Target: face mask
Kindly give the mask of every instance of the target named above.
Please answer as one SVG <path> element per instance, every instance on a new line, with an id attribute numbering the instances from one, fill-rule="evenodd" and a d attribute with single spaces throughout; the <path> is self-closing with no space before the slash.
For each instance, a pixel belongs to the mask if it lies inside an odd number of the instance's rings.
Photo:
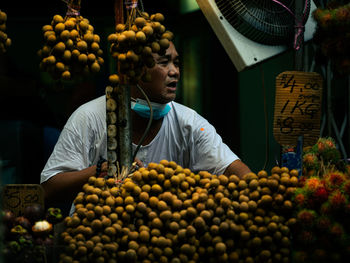
<path id="1" fill-rule="evenodd" d="M 135 111 L 136 113 L 142 117 L 146 118 L 150 118 L 150 109 L 148 105 L 147 101 L 146 101 L 142 99 L 133 99 L 132 97 L 131 105 L 131 109 Z M 153 112 L 153 119 L 157 120 L 163 117 L 169 112 L 171 108 L 169 104 L 161 104 L 153 102 L 150 102 Z"/>

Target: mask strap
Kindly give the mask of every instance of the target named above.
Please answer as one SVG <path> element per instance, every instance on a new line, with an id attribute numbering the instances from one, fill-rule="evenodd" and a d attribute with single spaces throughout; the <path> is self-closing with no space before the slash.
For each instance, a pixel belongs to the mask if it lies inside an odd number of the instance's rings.
<path id="1" fill-rule="evenodd" d="M 132 161 L 133 163 L 136 157 L 137 153 L 139 150 L 145 138 L 149 131 L 151 124 L 153 120 L 153 110 L 151 104 L 151 103 L 148 97 L 142 88 L 141 88 L 138 83 L 136 86 L 145 98 L 147 102 L 148 106 L 150 110 L 150 116 L 149 120 L 147 124 L 147 126 L 143 134 L 138 143 L 137 148 L 136 148 L 132 158 Z M 131 100 L 135 100 L 135 101 L 137 100 L 131 97 Z"/>

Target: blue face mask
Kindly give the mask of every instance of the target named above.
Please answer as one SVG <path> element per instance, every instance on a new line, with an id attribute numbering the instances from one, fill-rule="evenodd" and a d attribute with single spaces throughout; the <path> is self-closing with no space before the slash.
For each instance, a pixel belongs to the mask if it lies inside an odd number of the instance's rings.
<path id="1" fill-rule="evenodd" d="M 140 99 L 132 99 L 131 104 L 131 109 L 135 111 L 136 113 L 142 117 L 146 118 L 150 118 L 150 109 L 148 105 L 147 101 Z M 153 102 L 151 102 L 151 106 L 153 111 L 153 119 L 157 120 L 165 116 L 171 109 L 170 105 L 168 104 L 161 104 Z"/>

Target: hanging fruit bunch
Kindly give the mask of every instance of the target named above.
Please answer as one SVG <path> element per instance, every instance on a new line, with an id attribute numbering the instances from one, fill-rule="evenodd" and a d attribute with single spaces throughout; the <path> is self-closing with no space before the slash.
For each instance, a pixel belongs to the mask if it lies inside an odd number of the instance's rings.
<path id="1" fill-rule="evenodd" d="M 126 22 L 117 24 L 115 28 L 116 32 L 109 35 L 108 40 L 110 44 L 110 51 L 112 55 L 116 60 L 118 64 L 118 73 L 126 76 L 129 83 L 136 84 L 141 78 L 145 81 L 150 80 L 150 76 L 144 72 L 144 67 L 153 67 L 155 64 L 152 53 L 165 54 L 166 49 L 168 48 L 173 37 L 173 33 L 166 29 L 163 23 L 165 19 L 163 14 L 159 13 L 150 15 L 146 12 L 139 10 L 137 6 L 137 1 L 131 1 L 131 5 L 126 6 L 127 14 Z"/>
<path id="2" fill-rule="evenodd" d="M 350 52 L 348 48 L 350 44 L 350 1 L 332 1 L 328 1 L 328 2 L 325 8 L 318 7 L 313 13 L 313 17 L 317 23 L 317 27 L 313 37 L 313 41 L 318 46 L 317 55 L 318 53 L 317 59 L 321 61 L 330 60 L 333 68 L 336 73 L 343 75 L 350 74 Z"/>
<path id="3" fill-rule="evenodd" d="M 117 66 L 117 72 L 110 75 L 109 80 L 110 85 L 105 88 L 106 96 L 107 131 L 108 163 L 109 161 L 108 176 L 114 176 L 117 172 L 118 163 L 117 160 L 117 118 L 118 114 L 117 109 L 117 103 L 121 101 L 120 96 L 122 85 L 135 85 L 141 80 L 146 82 L 150 80 L 150 75 L 145 71 L 145 67 L 152 68 L 155 64 L 152 53 L 164 54 L 174 36 L 172 32 L 166 29 L 163 23 L 165 19 L 162 13 L 149 14 L 138 9 L 137 1 L 133 0 L 125 4 L 127 14 L 125 23 L 118 23 L 115 28 L 116 31 L 108 36 L 108 41 L 110 44 L 110 51 L 113 58 L 115 58 Z"/>
<path id="4" fill-rule="evenodd" d="M 56 80 L 69 80 L 86 75 L 97 73 L 100 69 L 104 62 L 102 57 L 103 52 L 99 45 L 100 41 L 100 37 L 94 33 L 94 28 L 90 23 L 88 19 L 81 16 L 79 12 L 81 0 L 68 0 L 67 3 L 67 12 L 65 17 L 58 14 L 54 15 L 51 24 L 42 27 L 45 44 L 38 52 L 39 57 L 41 58 L 40 67 L 42 70 L 47 72 Z"/>
<path id="5" fill-rule="evenodd" d="M 298 181 L 298 172 L 284 167 L 274 167 L 269 175 L 266 171 L 261 171 L 257 174 L 250 173 L 241 178 L 235 176 L 215 175 L 202 171 L 196 174 L 172 161 L 163 160 L 159 163 L 152 163 L 135 171 L 121 180 L 91 177 L 74 200 L 76 210 L 72 216 L 64 218 L 65 228 L 61 235 L 64 251 L 60 256 L 60 262 L 289 262 L 291 241 L 290 236 L 296 220 L 292 215 L 293 207 L 291 199 Z"/>
<path id="6" fill-rule="evenodd" d="M 5 32 L 6 32 L 6 28 L 7 14 L 4 12 L 0 10 L 0 53 L 5 53 L 8 47 L 11 46 L 11 40 Z"/>
<path id="7" fill-rule="evenodd" d="M 293 240 L 294 248 L 294 256 L 295 262 L 345 262 L 350 255 L 350 172 L 349 165 L 347 165 L 340 159 L 340 155 L 332 138 L 319 138 L 318 142 L 313 146 L 305 150 L 303 158 L 303 163 L 304 171 L 301 179 L 293 197 L 295 205 L 295 215 L 297 219 L 297 225 Z"/>

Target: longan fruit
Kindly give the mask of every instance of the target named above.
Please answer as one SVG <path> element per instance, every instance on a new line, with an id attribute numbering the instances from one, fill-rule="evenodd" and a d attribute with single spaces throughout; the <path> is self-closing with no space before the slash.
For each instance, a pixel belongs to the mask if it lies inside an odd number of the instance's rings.
<path id="1" fill-rule="evenodd" d="M 153 196 L 152 195 L 149 199 L 149 203 L 150 207 L 157 207 L 159 200 L 157 197 Z"/>
<path id="2" fill-rule="evenodd" d="M 109 81 L 112 85 L 116 85 L 115 86 L 119 84 L 120 80 L 118 75 L 117 74 L 113 74 L 109 76 Z"/>
<path id="3" fill-rule="evenodd" d="M 271 170 L 271 174 L 275 173 L 280 174 L 281 172 L 281 168 L 278 166 L 274 166 Z"/>

